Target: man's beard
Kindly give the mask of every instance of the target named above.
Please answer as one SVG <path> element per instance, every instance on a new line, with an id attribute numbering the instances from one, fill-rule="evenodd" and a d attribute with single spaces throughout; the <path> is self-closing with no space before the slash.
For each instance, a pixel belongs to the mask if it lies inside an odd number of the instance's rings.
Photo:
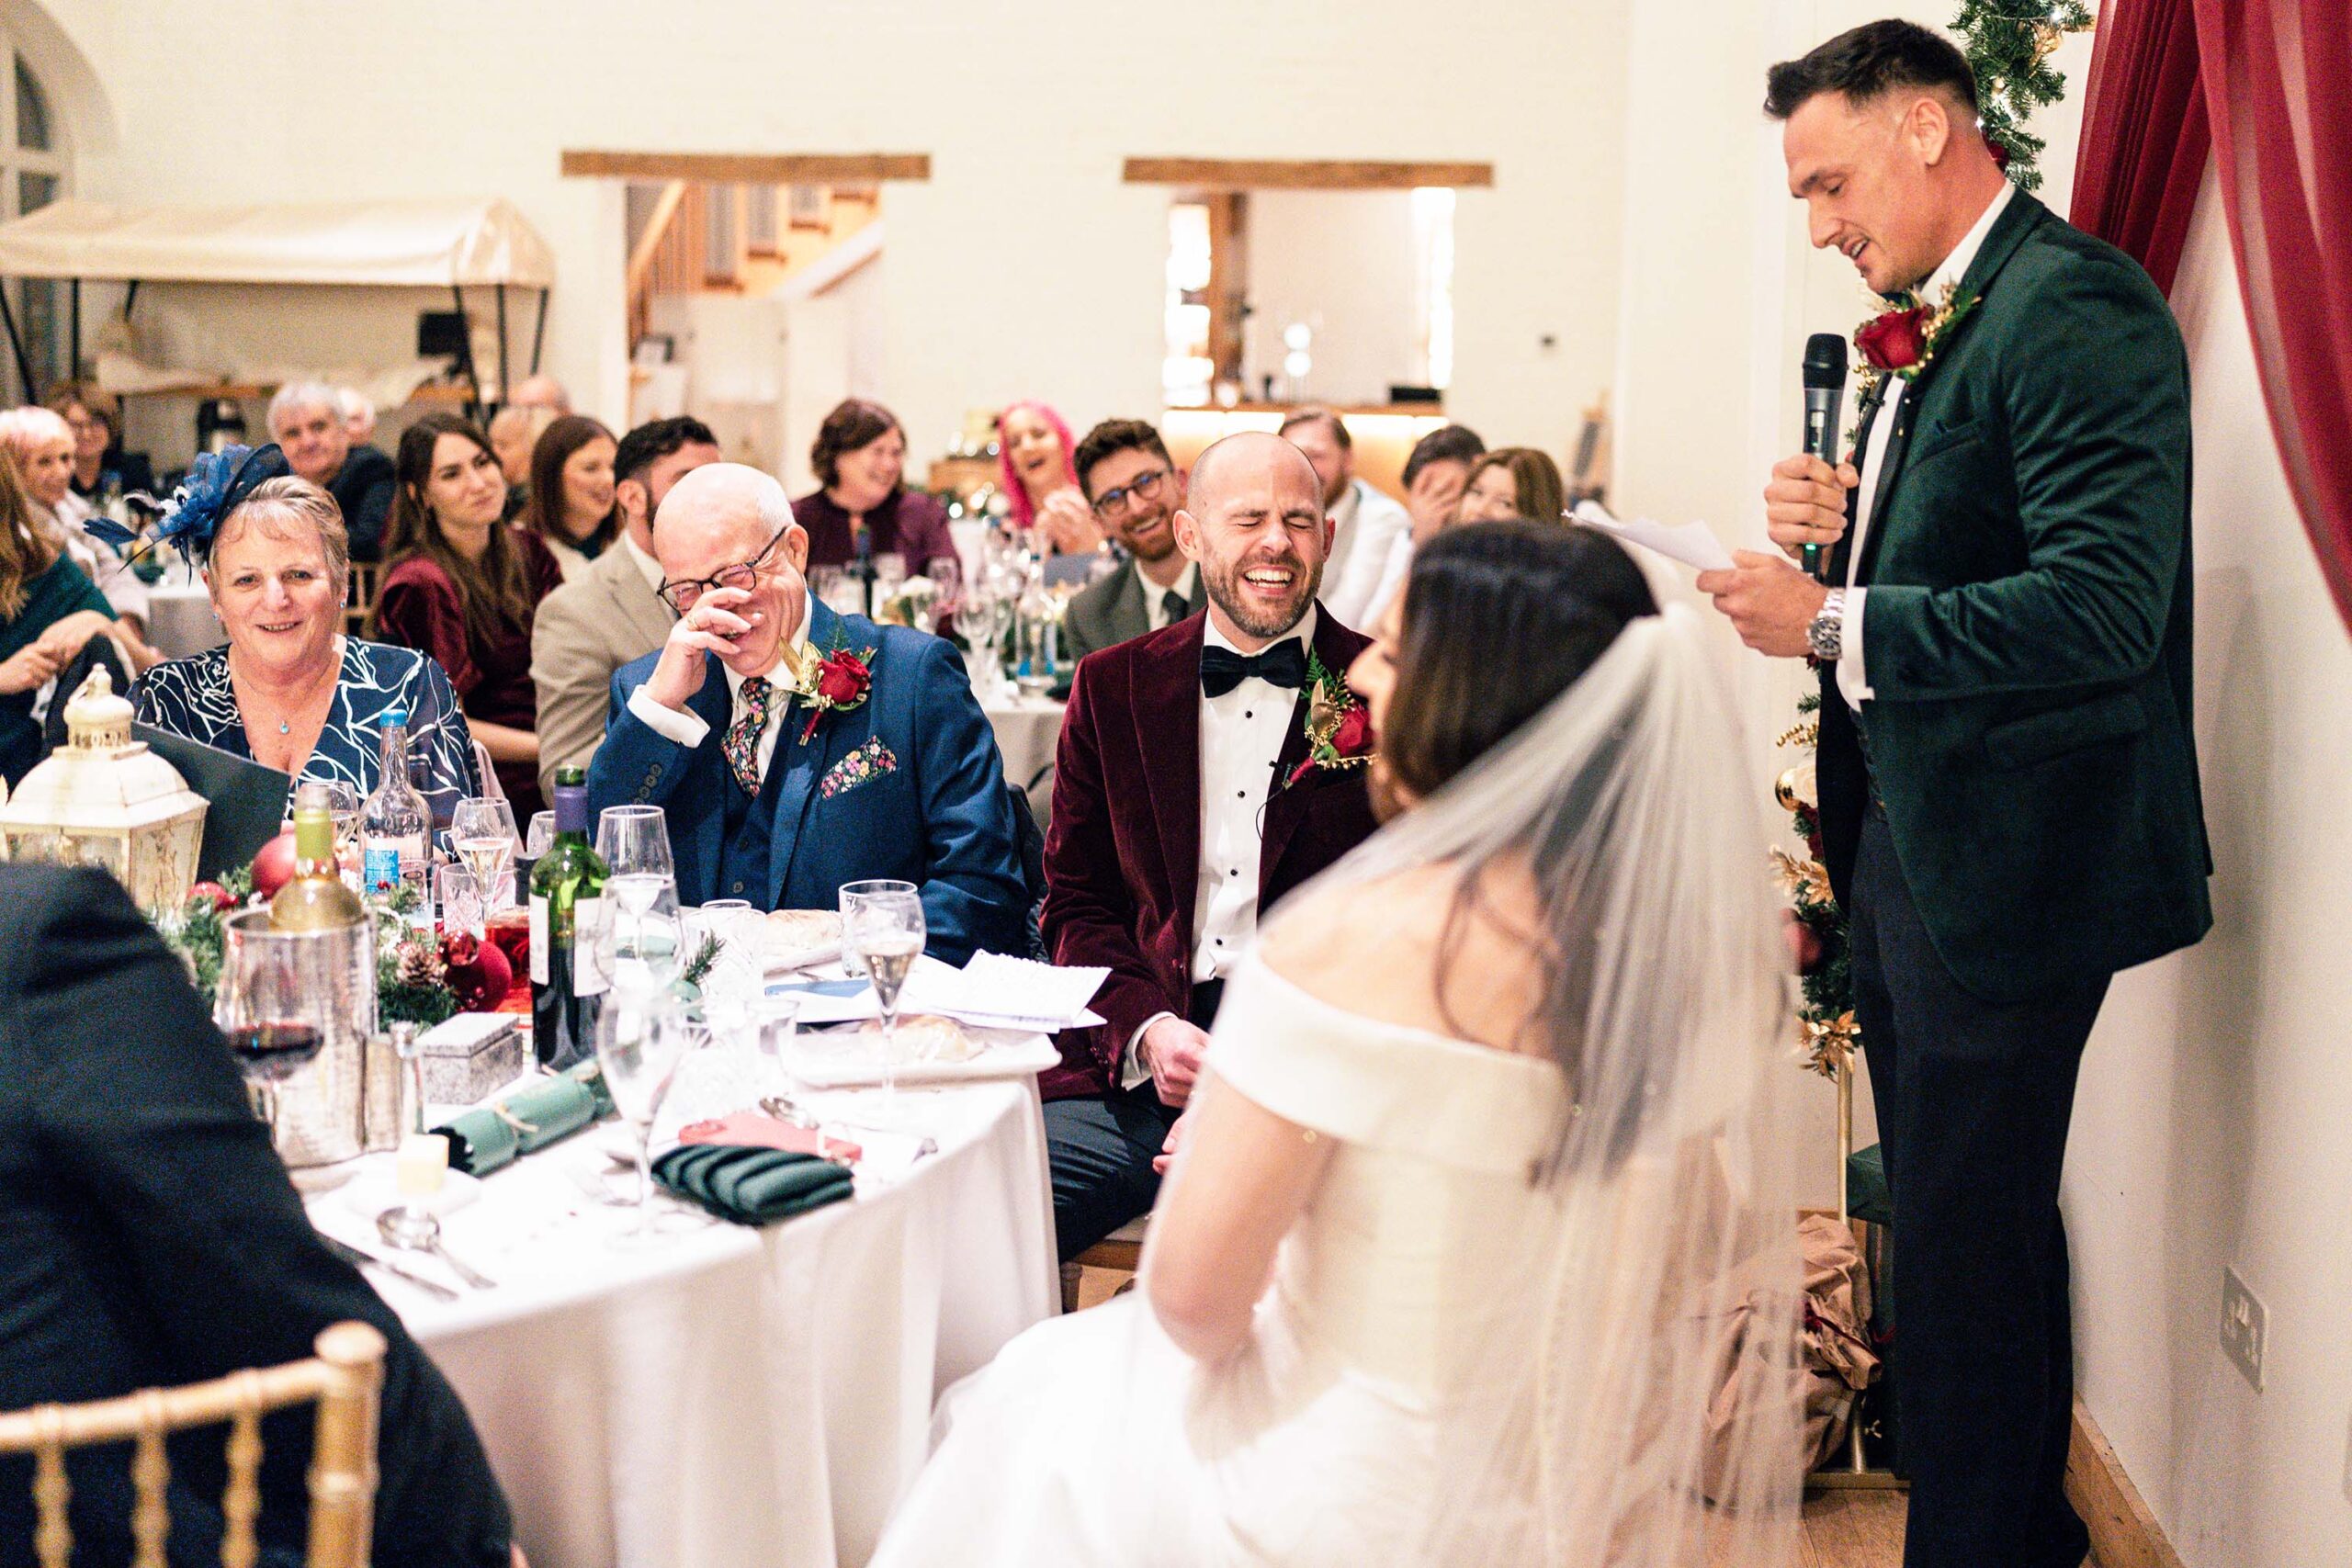
<path id="1" fill-rule="evenodd" d="M 1246 571 L 1274 563 L 1261 562 L 1240 565 L 1224 565 L 1204 559 L 1202 574 L 1208 596 L 1242 632 L 1254 638 L 1275 638 L 1293 629 L 1304 616 L 1319 589 L 1320 563 L 1295 562 L 1294 601 L 1282 611 L 1264 611 L 1246 597 L 1241 578 Z"/>

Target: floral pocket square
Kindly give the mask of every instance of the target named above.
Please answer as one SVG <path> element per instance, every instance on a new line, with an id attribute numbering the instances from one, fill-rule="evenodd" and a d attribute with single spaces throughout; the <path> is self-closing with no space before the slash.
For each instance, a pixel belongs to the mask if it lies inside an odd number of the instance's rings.
<path id="1" fill-rule="evenodd" d="M 866 784 L 884 775 L 896 772 L 899 766 L 897 758 L 878 738 L 871 738 L 845 756 L 825 774 L 820 784 L 820 796 L 829 799 Z"/>

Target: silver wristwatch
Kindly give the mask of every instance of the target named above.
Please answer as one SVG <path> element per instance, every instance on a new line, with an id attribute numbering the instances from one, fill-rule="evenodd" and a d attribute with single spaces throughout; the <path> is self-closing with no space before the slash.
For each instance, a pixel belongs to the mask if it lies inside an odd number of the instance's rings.
<path id="1" fill-rule="evenodd" d="M 1830 590 L 1822 607 L 1809 626 L 1807 637 L 1811 655 L 1817 662 L 1835 665 L 1842 657 L 1842 633 L 1846 593 L 1843 588 Z"/>

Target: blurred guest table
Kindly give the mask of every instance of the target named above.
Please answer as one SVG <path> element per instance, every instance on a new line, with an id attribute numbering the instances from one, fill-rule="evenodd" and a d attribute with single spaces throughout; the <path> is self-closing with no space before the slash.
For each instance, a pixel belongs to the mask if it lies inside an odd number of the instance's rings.
<path id="1" fill-rule="evenodd" d="M 1001 694 L 983 694 L 980 703 L 994 731 L 1004 763 L 1006 777 L 1017 788 L 1025 789 L 1040 772 L 1055 761 L 1066 704 L 1043 695 L 1031 695 L 1009 689 Z"/>
<path id="2" fill-rule="evenodd" d="M 226 636 L 205 587 L 199 582 L 165 582 L 151 588 L 148 604 L 148 642 L 168 659 L 184 658 L 207 651 L 225 642 Z"/>
<path id="3" fill-rule="evenodd" d="M 627 1138 L 611 1121 L 523 1158 L 483 1180 L 473 1201 L 447 1214 L 442 1236 L 449 1250 L 498 1282 L 447 1302 L 367 1271 L 464 1399 L 513 1506 L 518 1542 L 535 1562 L 567 1565 L 860 1565 L 926 1455 L 934 1397 L 1057 1305 L 1057 1287 L 1041 1115 L 1034 1075 L 898 1090 L 906 1129 L 934 1139 L 938 1151 L 887 1170 L 877 1156 L 860 1167 L 855 1197 L 758 1230 L 714 1222 L 661 1198 L 662 1234 L 642 1250 L 615 1245 L 634 1212 L 600 1205 L 591 1191 L 634 1185 L 611 1155 Z M 751 1056 L 717 1044 L 689 1055 L 655 1129 L 656 1152 L 683 1122 L 744 1108 L 763 1086 Z M 384 1174 L 368 1171 L 310 1202 L 320 1229 L 435 1279 L 456 1282 L 435 1258 L 386 1247 L 369 1217 L 377 1201 L 350 1195 Z M 796 1095 L 853 1140 L 881 1098 L 870 1089 Z"/>

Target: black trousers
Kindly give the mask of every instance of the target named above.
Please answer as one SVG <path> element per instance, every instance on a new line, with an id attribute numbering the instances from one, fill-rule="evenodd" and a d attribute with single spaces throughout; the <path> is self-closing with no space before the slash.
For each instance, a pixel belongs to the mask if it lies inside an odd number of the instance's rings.
<path id="1" fill-rule="evenodd" d="M 1852 882 L 1851 940 L 1857 1016 L 1864 1042 L 1894 1211 L 1893 1256 L 1900 1299 L 1893 1351 L 1901 1460 L 1912 1481 L 1905 1568 L 2078 1568 L 2088 1550 L 2088 1533 L 2063 1493 L 2074 1399 L 2068 1252 L 2057 1199 L 2081 1054 L 2109 982 L 2104 975 L 2030 1004 L 1988 1003 L 1963 991 L 1936 954 L 1912 899 L 1883 817 L 1866 815 Z"/>
<path id="2" fill-rule="evenodd" d="M 1130 1089 L 1114 1089 L 1106 1096 L 1057 1100 L 1044 1106 L 1058 1255 L 1065 1263 L 1130 1221 L 1150 1211 L 1161 1181 L 1152 1167 L 1182 1108 L 1163 1104 L 1152 1081 Z M 1194 987 L 1187 1017 L 1197 1026 L 1205 1030 L 1214 1022 L 1224 984 L 1218 979 Z"/>

